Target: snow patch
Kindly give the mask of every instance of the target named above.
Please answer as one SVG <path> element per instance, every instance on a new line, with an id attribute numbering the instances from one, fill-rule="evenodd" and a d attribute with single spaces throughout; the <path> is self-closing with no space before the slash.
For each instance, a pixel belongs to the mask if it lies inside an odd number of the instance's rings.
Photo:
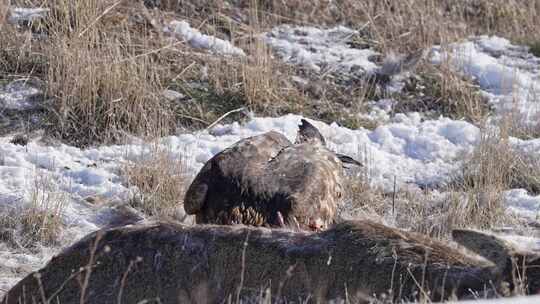
<path id="1" fill-rule="evenodd" d="M 540 116 L 540 104 L 537 100 L 540 96 L 540 58 L 536 57 L 529 53 L 527 48 L 511 44 L 507 39 L 496 37 L 480 36 L 465 42 L 452 44 L 446 49 L 437 46 L 432 49 L 432 62 L 436 64 L 447 62 L 457 70 L 467 76 L 472 78 L 478 82 L 485 95 L 489 99 L 489 103 L 494 106 L 497 115 L 501 116 L 510 113 L 517 114 L 527 123 L 537 123 Z"/>
<path id="2" fill-rule="evenodd" d="M 357 34 L 358 32 L 348 28 L 340 26 L 329 29 L 321 29 L 313 27 L 295 27 L 287 25 L 283 25 L 275 28 L 264 36 L 265 42 L 274 49 L 279 56 L 286 62 L 308 68 L 317 72 L 326 71 L 345 74 L 364 74 L 373 72 L 379 67 L 369 59 L 372 56 L 379 54 L 371 49 L 360 49 L 352 48 L 348 43 L 353 35 Z"/>
<path id="3" fill-rule="evenodd" d="M 7 291 L 20 280 L 22 279 L 21 275 L 24 276 L 32 271 L 36 270 L 44 266 L 45 262 L 49 261 L 53 256 L 55 252 L 47 248 L 39 248 L 38 252 L 34 254 L 19 253 L 14 252 L 5 245 L 0 243 L 0 272 L 2 276 L 0 278 L 0 296 Z"/>
<path id="4" fill-rule="evenodd" d="M 517 235 L 497 235 L 498 237 L 503 239 L 510 243 L 513 247 L 520 251 L 525 252 L 532 252 L 530 251 L 539 252 L 540 250 L 540 239 L 536 237 L 525 236 Z"/>
<path id="5" fill-rule="evenodd" d="M 10 83 L 4 87 L 0 88 L 0 109 L 20 110 L 18 111 L 26 110 L 30 110 L 39 107 L 39 103 L 42 99 L 43 95 L 42 91 L 24 80 L 18 80 Z"/>
<path id="6" fill-rule="evenodd" d="M 9 15 L 7 21 L 12 24 L 17 24 L 25 22 L 32 22 L 44 18 L 49 11 L 49 9 L 45 8 L 20 8 L 16 7 L 9 10 Z"/>
<path id="7" fill-rule="evenodd" d="M 184 40 L 192 47 L 198 49 L 205 49 L 217 54 L 242 56 L 246 56 L 243 50 L 234 46 L 228 41 L 223 40 L 216 37 L 203 34 L 199 31 L 191 27 L 188 22 L 181 20 L 183 21 L 172 21 L 165 30 L 165 32 L 171 32 L 177 39 Z"/>
<path id="8" fill-rule="evenodd" d="M 459 166 L 459 156 L 471 150 L 477 141 L 479 130 L 470 124 L 445 118 L 423 121 L 419 115 L 410 115 L 399 115 L 390 123 L 379 127 L 372 131 L 364 129 L 352 130 L 334 124 L 330 125 L 317 121 L 313 121 L 327 140 L 329 147 L 338 152 L 347 154 L 367 163 L 373 184 L 391 189 L 394 175 L 398 177 L 398 182 L 424 185 L 444 182 L 448 177 L 449 173 Z M 54 146 L 43 146 L 33 141 L 24 147 L 9 143 L 9 137 L 0 138 L 0 151 L 3 161 L 0 171 L 0 204 L 13 204 L 16 198 L 24 198 L 23 191 L 36 174 L 49 174 L 51 182 L 63 191 L 67 192 L 73 201 L 81 202 L 90 197 L 99 197 L 111 201 L 125 201 L 131 190 L 122 181 L 120 171 L 123 164 L 128 161 L 136 160 L 149 149 L 145 144 L 138 144 L 106 146 L 84 150 L 64 145 Z M 260 117 L 252 119 L 245 126 L 235 123 L 228 125 L 220 125 L 210 132 L 203 132 L 166 137 L 161 140 L 161 144 L 166 148 L 171 157 L 183 157 L 193 175 L 214 155 L 241 139 L 273 130 L 283 133 L 291 140 L 295 138 L 301 116 L 291 115 L 275 118 Z"/>
<path id="9" fill-rule="evenodd" d="M 518 297 L 494 299 L 475 300 L 467 301 L 449 302 L 445 302 L 448 304 L 535 304 L 540 303 L 540 296 L 524 296 L 522 297 Z"/>
<path id="10" fill-rule="evenodd" d="M 540 220 L 540 196 L 535 196 L 529 195 L 525 189 L 513 189 L 505 192 L 504 194 L 507 207 L 510 211 L 516 214 L 521 217 L 533 220 Z"/>

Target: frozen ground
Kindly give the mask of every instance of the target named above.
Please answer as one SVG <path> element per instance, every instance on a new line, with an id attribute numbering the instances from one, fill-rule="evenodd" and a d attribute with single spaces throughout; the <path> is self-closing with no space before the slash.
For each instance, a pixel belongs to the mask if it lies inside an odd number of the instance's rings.
<path id="1" fill-rule="evenodd" d="M 65 194 L 68 202 L 63 218 L 66 225 L 64 247 L 89 232 L 117 221 L 126 215 L 121 206 L 136 189 L 127 186 L 119 173 L 124 163 L 138 160 L 150 148 L 149 144 L 135 141 L 129 145 L 102 146 L 84 150 L 66 145 L 46 146 L 35 140 L 23 147 L 10 143 L 12 136 L 0 137 L 0 207 L 7 208 L 23 207 L 28 203 L 35 179 L 45 177 L 54 191 Z M 391 191 L 395 176 L 399 188 L 406 185 L 419 186 L 436 186 L 450 179 L 466 153 L 473 150 L 479 139 L 479 129 L 472 124 L 443 117 L 425 121 L 419 113 L 407 113 L 390 116 L 392 102 L 387 100 L 373 109 L 371 116 L 384 117 L 385 123 L 372 131 L 364 129 L 352 130 L 336 125 L 313 121 L 327 139 L 328 145 L 334 150 L 354 156 L 367 165 L 372 185 Z M 433 49 L 433 62 L 437 64 L 447 61 L 460 71 L 476 79 L 499 114 L 511 107 L 532 121 L 536 114 L 534 98 L 540 89 L 539 73 L 540 61 L 521 47 L 514 46 L 504 39 L 493 37 L 479 37 L 463 43 L 452 45 L 449 52 L 437 47 Z M 266 40 L 283 60 L 321 72 L 370 73 L 380 68 L 370 58 L 376 52 L 368 49 L 361 50 L 350 47 L 345 41 L 356 32 L 342 27 L 326 30 L 305 27 L 297 28 L 282 26 L 267 34 Z M 273 130 L 284 133 L 291 141 L 295 136 L 300 116 L 293 114 L 275 118 L 256 117 L 244 125 L 237 123 L 217 126 L 211 130 L 163 138 L 160 142 L 172 157 L 183 157 L 192 175 L 212 156 L 242 138 Z M 25 274 L 42 266 L 58 249 L 44 248 L 36 254 L 25 254 L 0 245 L 0 294 Z M 171 25 L 170 31 L 193 47 L 231 55 L 245 55 L 243 51 L 222 40 L 202 34 L 185 23 L 178 22 Z M 522 189 L 509 189 L 507 193 L 508 210 L 529 218 L 536 218 L 540 208 L 540 197 L 531 196 Z M 40 93 L 14 84 L 0 90 L 0 108 L 22 110 L 33 105 L 33 101 L 27 97 Z M 540 139 L 527 141 L 512 139 L 512 144 L 532 154 L 540 154 Z M 103 202 L 99 204 L 89 204 L 89 198 Z M 514 303 L 533 303 L 520 299 Z M 527 240 L 537 245 L 536 240 Z M 510 83 L 512 90 L 507 89 Z"/>
<path id="2" fill-rule="evenodd" d="M 537 123 L 540 117 L 540 58 L 533 56 L 526 47 L 511 44 L 507 39 L 496 37 L 480 36 L 465 42 L 452 44 L 447 48 L 443 49 L 438 46 L 433 48 L 432 62 L 436 64 L 448 63 L 457 70 L 477 81 L 482 88 L 490 103 L 495 109 L 497 115 L 512 114 L 516 115 L 526 123 Z"/>

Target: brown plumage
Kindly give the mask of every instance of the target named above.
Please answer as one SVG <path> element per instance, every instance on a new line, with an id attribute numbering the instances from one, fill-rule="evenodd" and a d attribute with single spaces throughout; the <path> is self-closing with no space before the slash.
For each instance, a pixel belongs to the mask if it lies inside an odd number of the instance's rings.
<path id="1" fill-rule="evenodd" d="M 315 127 L 303 119 L 294 145 L 283 135 L 273 131 L 261 135 L 243 139 L 216 155 L 205 164 L 190 186 L 185 196 L 184 205 L 187 214 L 195 214 L 197 223 L 232 224 L 241 224 L 257 226 L 281 226 L 285 223 L 299 228 L 317 230 L 322 229 L 334 221 L 337 207 L 342 197 L 343 162 L 360 164 L 349 157 L 337 154 L 326 148 L 324 138 Z"/>

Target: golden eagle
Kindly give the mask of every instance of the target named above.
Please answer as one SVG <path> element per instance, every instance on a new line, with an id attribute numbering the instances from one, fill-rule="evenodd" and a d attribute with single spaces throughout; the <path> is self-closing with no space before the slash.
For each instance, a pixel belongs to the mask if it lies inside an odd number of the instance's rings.
<path id="1" fill-rule="evenodd" d="M 192 183 L 186 193 L 184 201 L 185 211 L 189 214 L 196 214 L 196 223 L 207 223 L 227 225 L 236 224 L 259 226 L 278 227 L 286 225 L 302 229 L 320 230 L 325 228 L 335 220 L 337 208 L 343 197 L 343 180 L 344 176 L 343 163 L 361 164 L 350 157 L 332 152 L 326 146 L 325 139 L 317 129 L 307 121 L 302 118 L 295 144 L 291 143 L 284 135 L 273 131 L 241 140 L 216 155 L 205 164 Z"/>

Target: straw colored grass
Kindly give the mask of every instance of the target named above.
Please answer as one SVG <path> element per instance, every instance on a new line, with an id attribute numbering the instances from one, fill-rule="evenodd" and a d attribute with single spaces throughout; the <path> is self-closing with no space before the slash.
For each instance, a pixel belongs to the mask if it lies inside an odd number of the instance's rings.
<path id="1" fill-rule="evenodd" d="M 63 225 L 62 215 L 69 202 L 68 194 L 60 190 L 58 186 L 49 174 L 41 172 L 36 172 L 35 177 L 31 180 L 26 198 L 22 205 L 15 208 L 7 207 L 0 214 L 0 235 L 2 240 L 19 249 L 33 249 L 41 245 L 49 246 L 56 245 L 60 242 Z"/>
<path id="2" fill-rule="evenodd" d="M 133 207 L 141 211 L 148 216 L 159 219 L 171 219 L 182 220 L 186 218 L 183 209 L 183 198 L 191 179 L 185 158 L 181 155 L 172 154 L 168 148 L 153 144 L 149 146 L 147 151 L 137 156 L 131 161 L 125 164 L 122 168 L 122 174 L 125 179 L 125 183 L 130 187 L 136 187 L 130 202 Z"/>

